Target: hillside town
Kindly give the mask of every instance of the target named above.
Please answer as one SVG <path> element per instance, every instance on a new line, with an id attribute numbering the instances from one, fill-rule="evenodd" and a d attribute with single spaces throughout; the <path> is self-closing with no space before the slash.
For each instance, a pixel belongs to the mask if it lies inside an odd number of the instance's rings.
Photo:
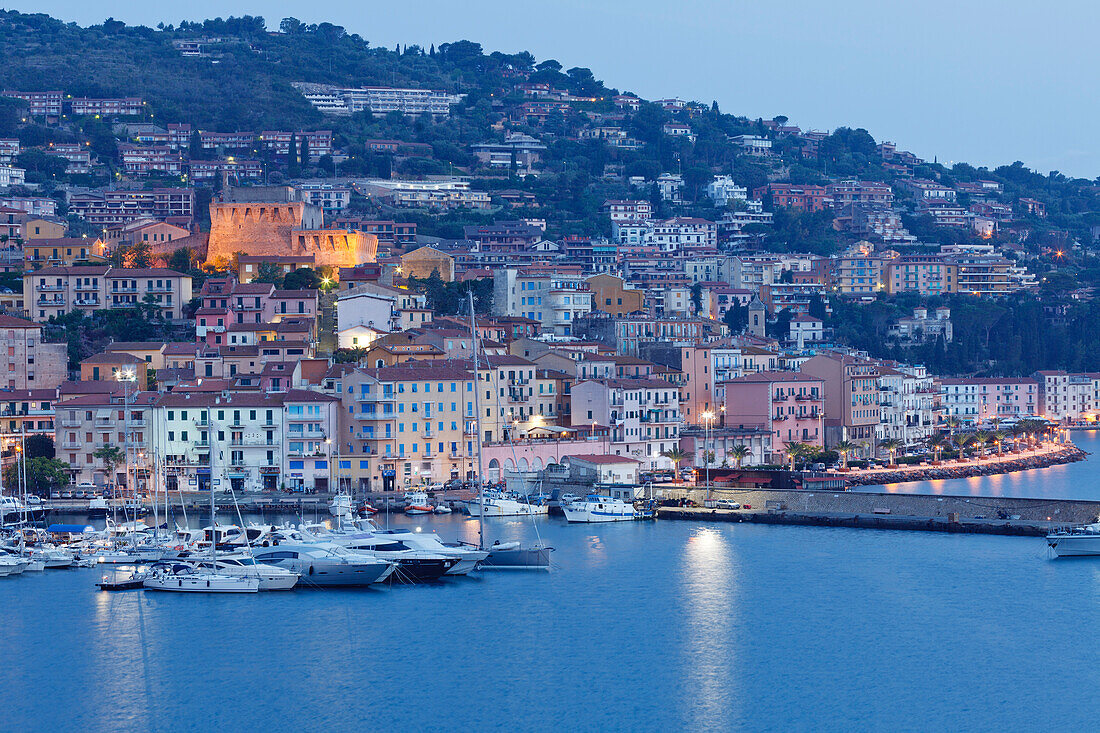
<path id="1" fill-rule="evenodd" d="M 1026 296 L 1057 310 L 1064 299 L 1091 301 L 1090 286 L 1053 288 L 1059 264 L 1088 256 L 1078 230 L 1053 222 L 1043 199 L 1021 194 L 1014 170 L 947 169 L 859 130 L 803 130 L 783 117 L 737 122 L 743 130 L 720 134 L 718 105 L 613 93 L 580 70 L 511 58 L 477 102 L 490 122 L 479 140 L 427 143 L 416 136 L 469 118 L 474 100 L 463 89 L 329 84 L 300 79 L 290 85 L 315 124 L 274 129 L 208 129 L 198 120 L 161 114 L 158 102 L 127 88 L 100 98 L 61 86 L 5 89 L 2 98 L 19 111 L 18 134 L 0 140 L 0 327 L 9 351 L 0 437 L 46 435 L 72 484 L 130 484 L 163 469 L 170 490 L 225 486 L 248 491 L 396 491 L 475 478 L 478 439 L 490 481 L 592 455 L 615 457 L 647 473 L 725 466 L 781 466 L 812 458 L 831 464 L 929 454 L 938 434 L 983 431 L 985 441 L 1024 421 L 1078 423 L 1100 418 L 1100 372 L 1037 369 L 1025 375 L 997 376 L 995 364 L 943 374 L 896 354 L 949 349 L 959 331 L 953 298 L 995 303 Z M 908 310 L 888 320 L 879 351 L 843 337 L 839 312 L 903 301 Z M 181 60 L 216 62 L 227 40 L 193 34 L 171 40 Z M 584 159 L 595 183 L 572 193 L 543 182 L 563 175 L 563 151 Z M 354 138 L 346 125 L 382 121 L 393 137 Z M 589 216 L 579 215 L 560 199 L 601 194 Z M 839 155 L 861 169 L 828 165 Z"/>

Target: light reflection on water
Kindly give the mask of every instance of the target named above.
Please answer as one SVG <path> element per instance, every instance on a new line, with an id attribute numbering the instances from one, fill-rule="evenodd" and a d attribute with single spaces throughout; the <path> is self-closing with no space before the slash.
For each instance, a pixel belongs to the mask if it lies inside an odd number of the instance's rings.
<path id="1" fill-rule="evenodd" d="M 884 486 L 858 487 L 854 490 L 883 491 L 894 493 L 943 494 L 950 495 L 1100 500 L 1100 431 L 1085 431 L 1072 433 L 1072 442 L 1091 455 L 1084 461 L 1045 468 L 978 477 L 888 484 Z"/>
<path id="2" fill-rule="evenodd" d="M 683 651 L 684 661 L 690 687 L 694 692 L 693 704 L 688 711 L 692 730 L 718 730 L 738 717 L 736 709 L 738 698 L 733 678 L 738 666 L 736 644 L 738 563 L 724 536 L 728 528 L 700 527 L 688 538 L 684 554 L 681 585 L 688 641 Z"/>

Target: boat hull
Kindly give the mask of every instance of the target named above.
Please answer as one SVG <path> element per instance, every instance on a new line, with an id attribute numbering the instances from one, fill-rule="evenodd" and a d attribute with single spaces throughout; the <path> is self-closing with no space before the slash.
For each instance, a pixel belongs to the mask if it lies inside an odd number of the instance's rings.
<path id="1" fill-rule="evenodd" d="M 568 507 L 563 509 L 567 521 L 571 523 L 603 523 L 625 521 L 633 521 L 644 518 L 632 509 L 622 511 L 614 510 L 592 510 Z"/>
<path id="2" fill-rule="evenodd" d="M 470 516 L 502 517 L 509 516 L 535 516 L 548 514 L 549 507 L 545 505 L 525 504 L 521 502 L 486 502 L 483 514 L 481 504 L 476 501 L 470 501 L 465 505 Z"/>
<path id="3" fill-rule="evenodd" d="M 322 568 L 318 566 L 311 566 L 303 572 L 298 582 L 299 586 L 314 587 L 360 587 L 386 581 L 394 569 L 392 565 L 387 563 L 365 563 L 335 567 Z"/>
<path id="4" fill-rule="evenodd" d="M 550 569 L 550 553 L 552 548 L 520 548 L 497 550 L 490 550 L 489 555 L 480 565 L 480 569 L 494 569 L 498 570 L 517 569 L 523 570 L 538 569 Z"/>
<path id="5" fill-rule="evenodd" d="M 403 558 L 396 560 L 397 567 L 385 582 L 392 584 L 411 584 L 433 582 L 438 580 L 459 562 L 453 558 L 435 558 L 431 559 L 419 558 Z"/>
<path id="6" fill-rule="evenodd" d="M 143 585 L 146 590 L 152 590 L 174 592 L 214 593 L 254 593 L 259 591 L 259 578 L 251 577 L 215 576 L 204 577 L 200 575 L 190 575 L 146 578 Z"/>
<path id="7" fill-rule="evenodd" d="M 1058 557 L 1077 557 L 1100 556 L 1100 534 L 1096 535 L 1051 535 L 1047 537 L 1048 545 Z"/>

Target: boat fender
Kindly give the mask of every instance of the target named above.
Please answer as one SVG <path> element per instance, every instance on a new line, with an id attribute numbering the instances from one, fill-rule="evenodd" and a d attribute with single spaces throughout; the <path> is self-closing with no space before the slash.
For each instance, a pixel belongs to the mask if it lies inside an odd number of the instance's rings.
<path id="1" fill-rule="evenodd" d="M 311 565 L 309 569 L 308 573 L 311 577 L 314 573 L 314 567 Z"/>

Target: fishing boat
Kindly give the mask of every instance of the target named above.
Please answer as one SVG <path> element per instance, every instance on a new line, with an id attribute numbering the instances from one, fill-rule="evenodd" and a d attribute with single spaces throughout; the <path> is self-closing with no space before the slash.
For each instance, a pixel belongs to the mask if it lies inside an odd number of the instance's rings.
<path id="1" fill-rule="evenodd" d="M 581 500 L 572 502 L 568 505 L 563 505 L 562 509 L 568 522 L 573 523 L 601 523 L 623 521 L 632 521 L 642 519 L 650 519 L 655 516 L 654 509 L 647 503 L 643 506 L 639 506 L 634 503 L 628 503 L 619 498 L 596 495 L 590 495 Z"/>
<path id="2" fill-rule="evenodd" d="M 405 507 L 405 513 L 411 515 L 420 515 L 433 513 L 434 508 L 430 502 L 426 493 L 422 492 L 416 492 L 408 494 L 404 497 Z"/>
<path id="3" fill-rule="evenodd" d="M 517 494 L 484 489 L 477 498 L 464 503 L 467 514 L 478 517 L 484 516 L 489 517 L 527 516 L 546 515 L 549 508 L 547 504 L 533 503 L 524 500 Z"/>

